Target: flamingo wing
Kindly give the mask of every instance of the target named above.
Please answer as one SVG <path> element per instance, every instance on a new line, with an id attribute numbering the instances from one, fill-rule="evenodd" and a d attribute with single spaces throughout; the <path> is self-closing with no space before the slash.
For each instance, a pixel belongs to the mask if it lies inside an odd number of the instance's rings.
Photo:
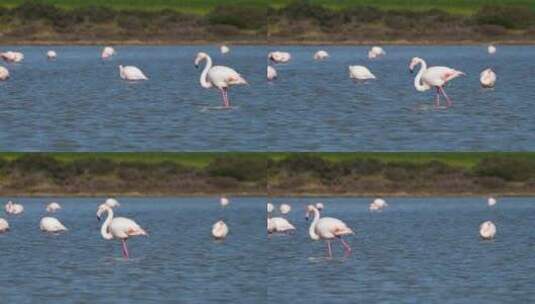
<path id="1" fill-rule="evenodd" d="M 422 80 L 427 84 L 433 86 L 444 86 L 447 82 L 464 74 L 464 73 L 448 67 L 438 66 L 433 67 L 429 67 L 426 71 L 422 76 Z"/>
<path id="2" fill-rule="evenodd" d="M 121 217 L 116 217 L 118 218 L 114 218 L 109 227 L 110 232 L 117 238 L 121 238 L 125 239 L 131 236 L 146 235 L 148 234 L 134 221 L 130 219 Z"/>
<path id="3" fill-rule="evenodd" d="M 330 239 L 332 238 L 350 234 L 353 234 L 353 231 L 342 221 L 338 219 L 329 217 L 321 218 L 316 225 L 316 232 L 321 238 Z"/>
<path id="4" fill-rule="evenodd" d="M 247 84 L 244 78 L 237 72 L 233 69 L 225 66 L 213 66 L 208 72 L 208 80 L 215 86 L 219 88 L 223 88 L 227 87 L 231 85 L 243 84 Z"/>

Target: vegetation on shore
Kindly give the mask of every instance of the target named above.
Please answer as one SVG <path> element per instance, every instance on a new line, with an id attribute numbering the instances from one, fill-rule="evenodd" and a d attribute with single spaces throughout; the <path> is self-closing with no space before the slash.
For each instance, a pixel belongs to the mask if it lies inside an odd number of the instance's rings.
<path id="1" fill-rule="evenodd" d="M 132 195 L 214 195 L 225 193 L 240 195 L 481 195 L 494 194 L 535 195 L 535 153 L 405 153 L 101 153 L 0 153 L 0 194 L 5 195 L 99 195 L 111 194 Z"/>
<path id="2" fill-rule="evenodd" d="M 349 0 L 337 1 L 315 0 L 231 0 L 222 2 L 213 0 L 172 0 L 140 1 L 115 0 L 105 1 L 95 0 L 85 1 L 47 0 L 35 1 L 7 0 L 0 3 L 0 43 L 33 42 L 95 43 L 103 41 L 149 43 L 163 43 L 245 41 L 254 43 L 317 42 L 350 43 L 377 41 L 441 42 L 470 41 L 535 41 L 535 2 L 528 0 L 476 0 L 472 1 L 454 0 L 415 0 L 408 5 L 402 0 Z"/>

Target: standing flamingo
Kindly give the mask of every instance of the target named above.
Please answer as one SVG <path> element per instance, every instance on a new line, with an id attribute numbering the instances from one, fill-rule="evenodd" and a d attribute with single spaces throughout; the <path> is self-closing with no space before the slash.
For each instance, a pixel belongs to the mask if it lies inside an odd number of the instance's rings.
<path id="1" fill-rule="evenodd" d="M 148 79 L 146 75 L 138 68 L 134 66 L 127 66 L 119 65 L 119 73 L 121 78 L 125 80 L 131 81 L 146 80 Z"/>
<path id="2" fill-rule="evenodd" d="M 53 60 L 57 58 L 57 54 L 54 50 L 51 50 L 47 51 L 47 57 L 49 60 Z"/>
<path id="3" fill-rule="evenodd" d="M 385 208 L 389 206 L 388 205 L 385 200 L 381 198 L 377 198 L 370 204 L 369 209 L 371 211 L 380 211 Z"/>
<path id="4" fill-rule="evenodd" d="M 495 86 L 496 81 L 497 77 L 495 72 L 490 68 L 486 68 L 488 69 L 483 70 L 480 75 L 480 82 L 482 87 L 485 88 L 491 88 Z"/>
<path id="5" fill-rule="evenodd" d="M 267 67 L 267 80 L 271 81 L 277 78 L 278 77 L 276 69 L 269 65 Z"/>
<path id="6" fill-rule="evenodd" d="M 43 232 L 55 233 L 69 230 L 56 218 L 52 217 L 43 217 L 40 222 L 40 230 L 45 231 Z"/>
<path id="7" fill-rule="evenodd" d="M 7 214 L 11 214 L 16 215 L 20 214 L 24 212 L 24 208 L 23 205 L 14 203 L 12 201 L 8 201 L 5 206 L 5 211 Z"/>
<path id="8" fill-rule="evenodd" d="M 327 59 L 329 56 L 329 54 L 324 50 L 320 50 L 316 52 L 313 57 L 314 59 L 319 61 Z"/>
<path id="9" fill-rule="evenodd" d="M 225 239 L 229 232 L 229 228 L 228 227 L 223 220 L 220 220 L 214 224 L 212 228 L 212 235 L 216 240 L 220 240 Z"/>
<path id="10" fill-rule="evenodd" d="M 127 246 L 126 242 L 129 237 L 136 236 L 146 236 L 147 234 L 137 223 L 132 220 L 127 218 L 121 217 L 114 218 L 114 214 L 112 208 L 105 204 L 99 206 L 97 213 L 97 219 L 100 220 L 101 215 L 105 212 L 109 213 L 101 228 L 101 234 L 103 238 L 107 240 L 116 239 L 120 239 L 122 243 L 122 253 L 124 257 L 128 259 L 129 255 Z"/>
<path id="11" fill-rule="evenodd" d="M 9 79 L 10 76 L 9 73 L 8 69 L 2 66 L 0 66 L 0 80 L 3 81 Z"/>
<path id="12" fill-rule="evenodd" d="M 371 59 L 375 59 L 382 56 L 386 55 L 386 53 L 382 47 L 378 46 L 374 46 L 369 50 L 368 54 L 368 58 Z"/>
<path id="13" fill-rule="evenodd" d="M 108 59 L 115 55 L 116 53 L 115 49 L 113 47 L 107 46 L 105 46 L 101 54 L 101 58 L 104 59 Z"/>
<path id="14" fill-rule="evenodd" d="M 485 240 L 489 240 L 493 239 L 496 233 L 496 227 L 494 223 L 490 221 L 484 221 L 480 226 L 480 234 L 481 238 Z"/>
<path id="15" fill-rule="evenodd" d="M 0 218 L 0 233 L 2 233 L 6 232 L 10 230 L 9 224 L 5 219 L 1 218 Z"/>
<path id="16" fill-rule="evenodd" d="M 51 202 L 51 203 L 47 205 L 46 210 L 47 212 L 52 213 L 57 211 L 61 209 L 62 207 L 56 202 Z"/>
<path id="17" fill-rule="evenodd" d="M 0 56 L 4 61 L 9 62 L 19 63 L 20 62 L 24 59 L 24 54 L 20 52 L 17 52 L 10 51 L 1 53 L 0 52 Z"/>
<path id="18" fill-rule="evenodd" d="M 314 217 L 309 229 L 309 234 L 313 240 L 326 240 L 327 242 L 328 257 L 332 258 L 331 240 L 335 239 L 339 239 L 344 247 L 344 251 L 346 256 L 351 253 L 351 248 L 347 242 L 342 238 L 343 236 L 353 234 L 353 231 L 342 221 L 338 219 L 329 217 L 325 217 L 320 219 L 320 214 L 317 208 L 312 205 L 308 205 L 306 215 L 306 219 L 308 220 L 310 214 L 312 213 Z"/>
<path id="19" fill-rule="evenodd" d="M 274 210 L 274 205 L 271 203 L 267 203 L 266 207 L 267 209 L 268 217 Z"/>
<path id="20" fill-rule="evenodd" d="M 285 63 L 289 62 L 291 58 L 291 54 L 287 52 L 276 51 L 268 53 L 268 60 L 273 62 L 274 63 Z"/>
<path id="21" fill-rule="evenodd" d="M 452 105 L 452 102 L 444 90 L 444 86 L 451 80 L 465 74 L 462 72 L 448 67 L 440 66 L 435 66 L 427 68 L 426 62 L 422 59 L 418 57 L 413 57 L 410 63 L 409 68 L 412 74 L 415 67 L 420 64 L 421 67 L 414 80 L 414 85 L 417 90 L 421 92 L 427 91 L 432 87 L 436 87 L 436 107 L 440 107 L 440 92 L 445 97 L 448 103 L 448 107 Z"/>
<path id="22" fill-rule="evenodd" d="M 230 86 L 234 85 L 247 84 L 246 80 L 238 73 L 234 69 L 224 66 L 212 66 L 212 60 L 209 55 L 203 52 L 199 52 L 196 57 L 195 62 L 195 66 L 198 67 L 201 61 L 206 60 L 206 64 L 201 74 L 200 79 L 201 86 L 204 88 L 210 88 L 215 87 L 220 90 L 225 108 L 230 107 L 230 101 L 228 95 L 228 91 Z"/>

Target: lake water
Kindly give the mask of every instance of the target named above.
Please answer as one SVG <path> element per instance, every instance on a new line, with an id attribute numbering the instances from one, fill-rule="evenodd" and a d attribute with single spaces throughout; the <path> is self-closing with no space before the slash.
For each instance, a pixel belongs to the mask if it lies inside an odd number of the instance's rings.
<path id="1" fill-rule="evenodd" d="M 117 46 L 118 55 L 114 59 L 104 62 L 99 59 L 100 47 L 53 47 L 58 53 L 58 60 L 50 62 L 43 57 L 48 47 L 1 47 L 24 51 L 26 60 L 20 64 L 3 64 L 10 69 L 12 77 L 8 82 L 0 82 L 0 148 L 11 151 L 269 151 L 394 151 L 405 150 L 418 151 L 535 150 L 535 112 L 533 108 L 535 78 L 531 77 L 535 46 L 498 46 L 498 52 L 490 57 L 483 46 L 385 46 L 386 57 L 373 61 L 366 59 L 367 47 L 341 46 L 233 46 L 230 55 L 220 55 L 214 45 L 195 46 Z M 455 103 L 451 109 L 434 109 L 434 92 L 417 93 L 412 84 L 415 74 L 408 73 L 408 62 L 414 56 L 424 57 L 430 65 L 446 65 L 464 71 L 468 76 L 453 80 L 446 90 Z M 249 86 L 233 87 L 229 93 L 234 106 L 231 110 L 216 109 L 221 103 L 218 91 L 201 88 L 199 82 L 200 70 L 194 69 L 193 60 L 198 50 L 211 53 L 215 63 L 233 67 L 248 80 Z M 271 84 L 265 80 L 266 53 L 273 48 L 292 52 L 293 58 L 289 64 L 276 65 L 280 78 Z M 146 73 L 151 80 L 141 83 L 130 83 L 120 80 L 117 64 L 136 65 Z M 348 77 L 347 67 L 350 63 L 367 65 L 378 79 L 364 84 L 354 84 Z M 486 90 L 479 88 L 479 72 L 490 66 L 499 74 L 496 89 Z M 332 55 L 328 61 L 313 62 L 312 54 L 321 47 Z"/>
<path id="2" fill-rule="evenodd" d="M 3 303 L 228 303 L 266 303 L 265 276 L 265 221 L 263 215 L 265 211 L 265 198 L 235 198 L 225 210 L 220 209 L 218 198 L 120 198 L 121 205 L 115 212 L 121 216 L 132 218 L 149 233 L 149 237 L 136 237 L 128 240 L 131 260 L 124 260 L 121 255 L 121 246 L 118 240 L 106 241 L 100 235 L 99 224 L 95 217 L 96 209 L 101 199 L 61 198 L 55 199 L 19 198 L 26 208 L 22 216 L 2 216 L 10 222 L 11 231 L 0 235 L 2 254 L 0 261 L 0 293 Z M 44 214 L 45 202 L 58 201 L 64 208 L 55 215 L 71 231 L 58 235 L 48 235 L 39 231 L 39 220 Z M 224 242 L 216 242 L 211 237 L 211 225 L 223 216 L 230 229 L 230 234 Z"/>

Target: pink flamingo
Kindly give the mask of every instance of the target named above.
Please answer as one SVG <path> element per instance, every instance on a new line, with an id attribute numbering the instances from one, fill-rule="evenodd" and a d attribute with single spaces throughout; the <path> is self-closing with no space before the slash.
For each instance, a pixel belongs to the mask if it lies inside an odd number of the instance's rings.
<path id="1" fill-rule="evenodd" d="M 325 217 L 320 219 L 320 214 L 317 208 L 313 205 L 308 205 L 306 212 L 306 219 L 308 220 L 310 214 L 312 213 L 314 217 L 309 229 L 309 233 L 310 237 L 314 240 L 326 240 L 327 242 L 328 257 L 332 258 L 331 240 L 336 239 L 340 240 L 344 248 L 345 255 L 348 256 L 351 252 L 351 248 L 347 242 L 342 238 L 343 236 L 353 234 L 353 231 L 342 221 L 338 219 L 329 217 Z"/>
<path id="2" fill-rule="evenodd" d="M 234 69 L 224 66 L 212 66 L 212 60 L 209 55 L 203 52 L 199 52 L 196 57 L 195 62 L 195 66 L 198 67 L 201 61 L 206 60 L 206 64 L 201 74 L 200 79 L 201 86 L 204 88 L 210 88 L 215 87 L 219 89 L 221 93 L 224 105 L 226 108 L 230 107 L 230 101 L 228 97 L 228 91 L 230 86 L 234 85 L 247 84 L 246 80 L 238 73 Z"/>
<path id="3" fill-rule="evenodd" d="M 436 88 L 436 107 L 440 107 L 440 94 L 442 94 L 446 99 L 448 103 L 448 107 L 452 105 L 452 102 L 444 90 L 444 86 L 451 80 L 465 74 L 462 72 L 448 67 L 440 66 L 435 66 L 427 68 L 426 62 L 422 59 L 418 57 L 413 57 L 410 63 L 409 68 L 412 74 L 415 67 L 420 64 L 421 67 L 414 80 L 414 85 L 417 90 L 421 92 L 426 91 L 434 87 Z"/>

